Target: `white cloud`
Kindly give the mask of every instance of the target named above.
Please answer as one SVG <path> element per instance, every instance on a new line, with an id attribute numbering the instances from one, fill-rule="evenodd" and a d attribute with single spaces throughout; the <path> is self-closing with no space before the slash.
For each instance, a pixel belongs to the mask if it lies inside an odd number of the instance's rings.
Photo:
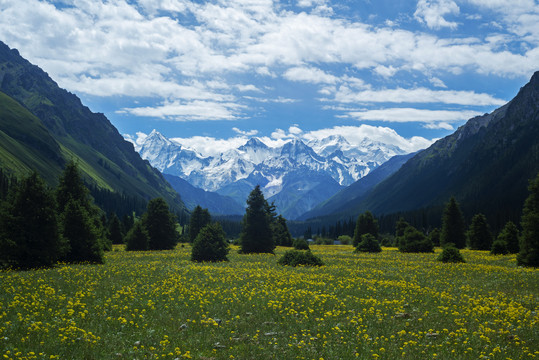
<path id="1" fill-rule="evenodd" d="M 224 139 L 218 139 L 213 137 L 201 136 L 195 136 L 187 138 L 176 137 L 169 139 L 187 148 L 194 150 L 204 156 L 215 156 L 232 149 L 235 149 L 245 144 L 247 140 L 246 136 L 241 136 Z"/>
<path id="2" fill-rule="evenodd" d="M 386 127 L 363 124 L 359 126 L 340 126 L 308 132 L 303 136 L 306 140 L 321 139 L 334 135 L 338 135 L 342 136 L 351 144 L 358 145 L 366 139 L 373 141 L 376 141 L 391 145 L 395 145 L 408 152 L 413 152 L 430 146 L 433 142 L 433 140 L 429 140 L 422 137 L 416 136 L 409 138 L 405 138 L 401 136 L 393 129 Z"/>
<path id="3" fill-rule="evenodd" d="M 355 92 L 345 86 L 341 86 L 335 95 L 334 101 L 345 103 L 436 103 L 466 105 L 482 106 L 501 105 L 506 104 L 505 100 L 495 98 L 487 94 L 479 94 L 472 91 L 433 90 L 425 88 L 407 89 L 402 88 L 378 90 L 367 90 Z"/>
<path id="4" fill-rule="evenodd" d="M 349 112 L 349 116 L 361 120 L 393 122 L 422 122 L 426 123 L 441 122 L 454 122 L 467 120 L 482 113 L 476 111 L 464 110 L 460 111 L 438 110 L 429 110 L 410 108 L 390 108 L 388 109 L 384 109 Z"/>
<path id="5" fill-rule="evenodd" d="M 294 135 L 298 135 L 302 133 L 303 131 L 299 128 L 297 124 L 296 125 L 290 126 L 288 130 L 290 134 Z"/>
<path id="6" fill-rule="evenodd" d="M 240 135 L 247 136 L 253 136 L 258 134 L 258 130 L 243 131 L 237 128 L 238 127 L 233 127 L 232 130 L 238 134 Z"/>
<path id="7" fill-rule="evenodd" d="M 178 101 L 167 103 L 160 106 L 152 107 L 145 107 L 125 108 L 117 112 L 119 113 L 145 117 L 152 117 L 175 121 L 200 121 L 223 120 L 236 120 L 238 117 L 238 110 L 243 107 L 235 103 L 225 103 L 206 101 L 200 101 L 195 101 L 183 103 Z"/>
<path id="8" fill-rule="evenodd" d="M 321 70 L 317 68 L 307 67 L 294 67 L 287 70 L 283 75 L 286 79 L 293 81 L 304 82 L 316 84 L 333 84 L 337 82 L 338 78 Z"/>
<path id="9" fill-rule="evenodd" d="M 460 10 L 457 4 L 451 0 L 418 0 L 417 7 L 414 16 L 418 21 L 425 24 L 432 29 L 439 29 L 444 27 L 448 27 L 452 29 L 456 29 L 459 23 L 447 21 L 443 16 L 450 15 L 458 15 Z"/>
<path id="10" fill-rule="evenodd" d="M 429 80 L 431 84 L 437 87 L 446 88 L 448 88 L 447 87 L 444 82 L 440 79 L 436 77 L 430 77 Z"/>
<path id="11" fill-rule="evenodd" d="M 430 146 L 434 141 L 422 137 L 416 136 L 409 138 L 405 138 L 401 136 L 393 129 L 386 127 L 362 124 L 359 126 L 338 126 L 304 133 L 297 127 L 288 133 L 281 129 L 277 129 L 273 132 L 271 137 L 259 137 L 259 139 L 269 147 L 278 147 L 282 146 L 291 139 L 298 137 L 306 142 L 315 139 L 322 139 L 334 135 L 338 135 L 342 136 L 352 145 L 360 145 L 364 140 L 374 141 L 396 146 L 408 152 L 413 152 Z M 240 147 L 247 142 L 248 137 L 240 132 L 240 136 L 223 139 L 219 139 L 212 137 L 197 136 L 189 138 L 171 138 L 170 140 L 177 142 L 183 146 L 194 150 L 205 156 L 216 156 L 223 152 Z M 145 135 L 141 133 L 136 135 L 141 138 L 140 134 Z M 296 131 L 300 130 L 301 134 Z"/>

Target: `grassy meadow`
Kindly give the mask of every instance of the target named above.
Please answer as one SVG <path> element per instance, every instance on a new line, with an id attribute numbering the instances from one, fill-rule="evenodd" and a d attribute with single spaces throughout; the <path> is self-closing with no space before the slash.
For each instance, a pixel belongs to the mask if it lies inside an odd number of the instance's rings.
<path id="1" fill-rule="evenodd" d="M 276 265 L 286 248 L 278 248 L 275 255 L 241 255 L 233 248 L 226 263 L 200 264 L 189 262 L 190 247 L 186 245 L 173 251 L 129 253 L 118 248 L 106 254 L 106 265 L 64 265 L 42 270 L 0 272 L 0 359 L 349 359 L 539 359 L 539 271 L 535 269 L 517 268 L 514 256 L 491 256 L 488 252 L 462 251 L 467 264 L 443 264 L 435 260 L 438 254 L 403 254 L 391 247 L 378 254 L 354 254 L 352 246 L 310 246 L 327 265 L 319 268 L 293 268 Z"/>

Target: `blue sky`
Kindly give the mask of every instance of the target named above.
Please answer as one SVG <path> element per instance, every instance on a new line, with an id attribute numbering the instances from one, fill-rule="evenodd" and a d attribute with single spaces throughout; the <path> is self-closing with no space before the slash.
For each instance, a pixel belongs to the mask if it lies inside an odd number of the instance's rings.
<path id="1" fill-rule="evenodd" d="M 395 144 L 411 151 L 426 146 L 434 139 L 448 135 L 472 116 L 491 111 L 510 100 L 539 68 L 539 2 L 534 0 L 417 0 L 413 1 L 359 0 L 332 1 L 328 0 L 228 0 L 200 1 L 178 0 L 68 0 L 64 1 L 0 0 L 0 39 L 49 73 L 61 86 L 77 94 L 94 112 L 103 112 L 123 135 L 148 134 L 153 128 L 170 137 L 211 152 L 242 144 L 248 136 L 258 136 L 277 143 L 292 137 L 311 139 L 340 133 L 353 143 L 367 137 Z"/>

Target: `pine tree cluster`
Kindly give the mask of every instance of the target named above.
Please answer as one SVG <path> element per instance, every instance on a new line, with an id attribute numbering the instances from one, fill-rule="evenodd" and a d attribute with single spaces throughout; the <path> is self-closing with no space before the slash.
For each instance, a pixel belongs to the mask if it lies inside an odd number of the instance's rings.
<path id="1" fill-rule="evenodd" d="M 56 261 L 75 262 L 104 263 L 103 254 L 108 242 L 101 219 L 101 211 L 93 202 L 79 172 L 76 164 L 72 161 L 68 163 L 60 177 L 58 188 L 54 191 L 47 186 L 42 178 L 35 172 L 22 180 L 10 189 L 7 199 L 0 207 L 0 265 L 21 268 L 51 267 Z"/>

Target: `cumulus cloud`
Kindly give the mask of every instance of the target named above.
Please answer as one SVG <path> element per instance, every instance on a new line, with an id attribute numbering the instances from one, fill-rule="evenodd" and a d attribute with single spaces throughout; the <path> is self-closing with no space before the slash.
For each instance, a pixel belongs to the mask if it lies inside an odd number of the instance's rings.
<path id="1" fill-rule="evenodd" d="M 183 103 L 175 100 L 174 102 L 166 103 L 160 106 L 150 107 L 146 107 L 124 108 L 117 113 L 146 117 L 152 117 L 175 121 L 201 121 L 224 120 L 236 120 L 238 117 L 238 110 L 243 107 L 235 103 L 224 103 L 208 101 L 194 101 Z"/>
<path id="2" fill-rule="evenodd" d="M 337 82 L 338 78 L 319 69 L 311 67 L 294 67 L 289 69 L 285 72 L 283 76 L 287 79 L 293 81 L 304 82 L 316 84 L 321 84 L 319 83 L 328 84 L 333 84 Z"/>
<path id="3" fill-rule="evenodd" d="M 459 23 L 447 21 L 443 16 L 450 15 L 458 15 L 460 10 L 457 4 L 451 0 L 418 0 L 417 7 L 414 16 L 417 20 L 425 24 L 432 29 L 439 29 L 444 27 L 448 27 L 452 29 L 456 29 Z"/>
<path id="4" fill-rule="evenodd" d="M 461 121 L 466 120 L 478 115 L 482 115 L 479 112 L 466 110 L 459 111 L 441 110 L 429 110 L 410 108 L 391 108 L 387 109 L 382 109 L 361 111 L 349 112 L 348 115 L 359 120 L 379 121 L 390 122 L 413 122 L 436 123 L 444 122 L 444 123 Z"/>
<path id="5" fill-rule="evenodd" d="M 253 136 L 258 134 L 258 130 L 254 130 L 244 131 L 241 130 L 236 127 L 233 127 L 232 130 L 236 133 L 240 135 L 247 136 Z"/>
<path id="6" fill-rule="evenodd" d="M 271 137 L 259 137 L 260 140 L 270 147 L 278 147 L 282 146 L 291 139 L 299 136 L 304 142 L 323 139 L 327 137 L 336 135 L 344 137 L 351 145 L 359 146 L 364 141 L 371 141 L 384 143 L 384 144 L 396 146 L 408 152 L 413 152 L 430 146 L 436 139 L 431 140 L 418 136 L 407 138 L 401 136 L 393 129 L 387 127 L 362 124 L 359 126 L 337 126 L 330 128 L 315 130 L 317 131 L 304 132 L 296 126 L 291 126 L 292 131 L 288 132 L 282 129 L 277 129 L 273 132 Z M 238 136 L 221 139 L 213 137 L 201 136 L 188 137 L 188 138 L 176 137 L 169 139 L 187 148 L 194 150 L 204 156 L 215 156 L 227 151 L 238 148 L 246 143 L 249 137 L 257 134 L 251 134 L 237 129 Z M 137 144 L 141 144 L 147 135 L 139 131 L 135 136 L 123 135 L 129 140 Z"/>
<path id="7" fill-rule="evenodd" d="M 406 89 L 402 88 L 377 90 L 367 90 L 356 92 L 345 86 L 341 86 L 335 95 L 334 101 L 345 103 L 435 103 L 482 106 L 502 105 L 507 102 L 501 99 L 497 99 L 488 94 L 478 93 L 471 91 L 433 90 L 426 88 Z"/>
<path id="8" fill-rule="evenodd" d="M 248 100 L 262 104 L 295 103 L 303 99 L 268 91 L 262 82 L 286 81 L 313 84 L 323 100 L 346 104 L 363 103 L 375 104 L 384 103 L 436 103 L 466 106 L 497 106 L 506 102 L 491 95 L 471 91 L 445 90 L 439 91 L 421 87 L 428 83 L 437 88 L 447 88 L 444 76 L 468 73 L 509 77 L 528 76 L 537 69 L 539 61 L 539 8 L 535 0 L 419 0 L 413 16 L 427 27 L 420 31 L 399 27 L 395 20 L 371 26 L 357 17 L 333 16 L 330 0 L 298 0 L 294 9 L 272 0 L 194 1 L 185 0 L 91 1 L 72 2 L 77 6 L 54 6 L 55 2 L 40 0 L 3 0 L 0 13 L 0 37 L 31 61 L 43 67 L 62 86 L 73 92 L 103 97 L 114 96 L 153 98 L 159 105 L 151 107 L 127 108 L 119 110 L 125 114 L 173 120 L 232 120 L 249 116 Z M 456 29 L 459 24 L 452 19 L 466 3 L 466 11 L 493 12 L 502 28 L 477 36 L 440 37 L 427 32 L 431 29 Z M 424 82 L 401 84 L 396 89 L 375 89 L 367 79 L 357 74 L 376 74 L 384 80 L 397 76 L 423 77 Z M 481 19 L 480 14 L 467 14 L 462 19 Z"/>
<path id="9" fill-rule="evenodd" d="M 338 135 L 343 137 L 351 144 L 358 145 L 367 140 L 381 142 L 385 144 L 397 146 L 408 152 L 413 152 L 430 146 L 434 141 L 422 137 L 416 136 L 409 138 L 405 138 L 400 135 L 394 130 L 388 127 L 374 126 L 363 124 L 359 126 L 336 126 L 332 128 L 323 129 L 309 132 L 304 135 L 304 139 L 308 140 L 321 139 L 331 136 Z"/>

